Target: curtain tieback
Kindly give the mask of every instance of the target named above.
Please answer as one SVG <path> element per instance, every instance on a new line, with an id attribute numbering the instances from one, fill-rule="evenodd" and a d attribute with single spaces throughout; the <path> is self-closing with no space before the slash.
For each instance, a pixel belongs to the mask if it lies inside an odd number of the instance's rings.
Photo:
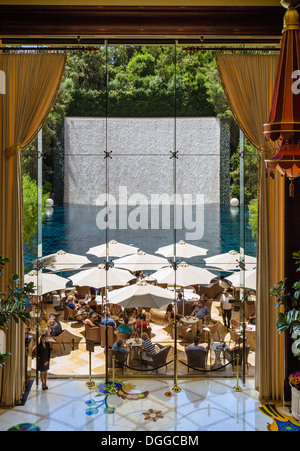
<path id="1" fill-rule="evenodd" d="M 19 144 L 12 146 L 8 148 L 5 150 L 5 154 L 6 158 L 9 158 L 16 154 L 16 153 L 22 149 L 22 146 Z"/>

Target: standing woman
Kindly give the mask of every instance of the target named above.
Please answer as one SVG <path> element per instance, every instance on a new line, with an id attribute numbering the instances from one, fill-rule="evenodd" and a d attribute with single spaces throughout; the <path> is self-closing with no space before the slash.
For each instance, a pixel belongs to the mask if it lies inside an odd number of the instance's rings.
<path id="1" fill-rule="evenodd" d="M 43 391 L 48 389 L 47 382 L 47 373 L 49 369 L 50 359 L 51 348 L 50 343 L 46 340 L 46 336 L 45 334 L 41 336 L 40 342 L 37 347 L 37 368 L 41 375 L 42 387 Z"/>

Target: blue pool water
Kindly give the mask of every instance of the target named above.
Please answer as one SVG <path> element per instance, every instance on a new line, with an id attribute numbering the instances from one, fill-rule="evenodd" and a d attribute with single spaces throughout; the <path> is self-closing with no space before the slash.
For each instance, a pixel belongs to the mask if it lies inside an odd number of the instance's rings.
<path id="1" fill-rule="evenodd" d="M 43 257 L 61 250 L 81 255 L 85 255 L 89 248 L 114 239 L 118 241 L 136 246 L 148 253 L 154 253 L 158 248 L 182 239 L 186 240 L 186 229 L 176 230 L 176 237 L 173 230 L 160 228 L 156 230 L 149 228 L 145 230 L 138 229 L 134 230 L 99 230 L 96 223 L 99 207 L 93 206 L 82 206 L 67 205 L 54 207 L 52 216 L 45 219 L 43 223 Z M 204 232 L 201 240 L 194 240 L 189 243 L 208 249 L 207 257 L 232 250 L 240 251 L 240 210 L 227 206 L 221 206 L 217 204 L 205 205 L 203 215 Z M 251 232 L 247 225 L 248 221 L 248 209 L 244 212 L 246 217 L 245 236 L 245 253 L 252 256 L 256 256 L 256 240 L 252 237 Z M 32 269 L 32 262 L 36 257 L 36 251 L 31 249 L 31 253 L 25 245 L 25 273 Z M 189 263 L 199 266 L 206 266 L 202 257 L 197 257 L 189 260 Z M 94 263 L 101 262 L 95 257 L 88 253 L 88 258 Z"/>

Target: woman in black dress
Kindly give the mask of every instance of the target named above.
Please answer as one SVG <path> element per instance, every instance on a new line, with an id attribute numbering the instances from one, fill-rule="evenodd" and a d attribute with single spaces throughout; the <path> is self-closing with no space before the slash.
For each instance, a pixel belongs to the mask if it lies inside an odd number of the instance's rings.
<path id="1" fill-rule="evenodd" d="M 51 347 L 48 341 L 46 341 L 46 335 L 42 335 L 40 341 L 39 345 L 37 347 L 37 368 L 41 375 L 42 389 L 44 390 L 48 389 L 47 382 L 47 373 L 49 369 L 50 357 Z"/>

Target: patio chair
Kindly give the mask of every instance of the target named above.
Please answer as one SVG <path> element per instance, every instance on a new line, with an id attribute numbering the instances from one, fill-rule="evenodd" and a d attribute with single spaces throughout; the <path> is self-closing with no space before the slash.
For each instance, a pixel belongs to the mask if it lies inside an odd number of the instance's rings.
<path id="1" fill-rule="evenodd" d="M 171 346 L 167 346 L 165 347 L 161 345 L 157 344 L 157 345 L 160 349 L 160 351 L 156 354 L 150 355 L 151 359 L 149 360 L 142 360 L 142 363 L 144 363 L 149 366 L 155 369 L 156 369 L 156 373 L 158 374 L 158 368 L 164 365 L 165 365 L 167 370 L 166 362 L 168 354 L 171 348 Z"/>
<path id="2" fill-rule="evenodd" d="M 116 340 L 116 335 L 114 332 L 114 328 L 111 326 L 107 326 L 108 330 L 107 331 L 107 338 L 108 336 L 107 344 L 109 348 L 111 348 Z M 105 348 L 106 346 L 106 326 L 101 325 L 99 326 L 100 330 L 100 341 L 101 347 Z"/>
<path id="3" fill-rule="evenodd" d="M 224 352 L 225 357 L 229 362 L 232 361 L 232 369 L 234 372 L 234 368 L 237 364 L 237 355 L 239 355 L 239 365 L 243 365 L 243 347 L 241 346 L 236 346 L 236 347 L 229 349 L 231 348 L 226 349 Z M 248 358 L 250 350 L 250 346 L 246 345 L 246 365 L 248 370 L 248 366 L 249 368 Z"/>
<path id="4" fill-rule="evenodd" d="M 117 340 L 120 339 L 122 339 L 124 341 L 128 340 L 131 336 L 133 334 L 129 333 L 117 332 Z"/>
<path id="5" fill-rule="evenodd" d="M 67 320 L 69 320 L 74 321 L 76 318 L 76 316 L 78 313 L 76 310 L 72 309 L 67 306 L 66 305 L 67 313 Z"/>
<path id="6" fill-rule="evenodd" d="M 85 335 L 86 339 L 90 339 L 94 341 L 96 343 L 101 344 L 100 329 L 100 328 L 101 327 L 97 326 L 92 327 L 86 324 L 85 325 Z"/>
<path id="7" fill-rule="evenodd" d="M 190 367 L 194 368 L 197 368 L 205 370 L 206 368 L 207 359 L 208 355 L 208 352 L 202 349 L 190 349 L 192 350 L 187 350 L 185 351 L 187 356 L 187 363 Z M 188 366 L 188 373 L 190 368 Z"/>
<path id="8" fill-rule="evenodd" d="M 56 344 L 58 344 L 59 348 L 60 348 L 61 354 L 63 354 L 62 350 L 62 346 L 65 351 L 64 339 L 64 335 L 65 337 L 66 330 L 63 330 L 63 331 L 60 335 L 51 337 L 55 340 L 55 343 L 52 343 L 52 346 Z"/>
<path id="9" fill-rule="evenodd" d="M 231 319 L 230 321 L 230 325 L 232 330 L 240 330 L 241 325 L 240 321 L 234 320 L 236 319 Z"/>
<path id="10" fill-rule="evenodd" d="M 212 340 L 213 342 L 214 335 L 217 334 L 218 336 L 218 341 L 220 341 L 220 337 L 218 329 L 220 324 L 220 322 L 218 321 L 214 324 L 207 324 L 203 327 L 203 331 L 208 333 L 208 337 L 210 335 L 212 336 Z"/>
<path id="11" fill-rule="evenodd" d="M 108 368 L 113 368 L 113 366 L 112 359 L 114 355 L 116 359 L 115 362 L 115 368 L 121 368 L 122 370 L 122 375 L 124 368 L 123 363 L 127 363 L 126 362 L 128 355 L 128 353 L 126 352 L 109 349 L 108 352 L 108 364 L 107 362 Z"/>
<path id="12" fill-rule="evenodd" d="M 230 340 L 228 346 L 230 346 L 232 340 L 235 344 L 236 345 L 240 345 L 241 333 L 235 329 L 229 329 L 230 336 Z"/>

